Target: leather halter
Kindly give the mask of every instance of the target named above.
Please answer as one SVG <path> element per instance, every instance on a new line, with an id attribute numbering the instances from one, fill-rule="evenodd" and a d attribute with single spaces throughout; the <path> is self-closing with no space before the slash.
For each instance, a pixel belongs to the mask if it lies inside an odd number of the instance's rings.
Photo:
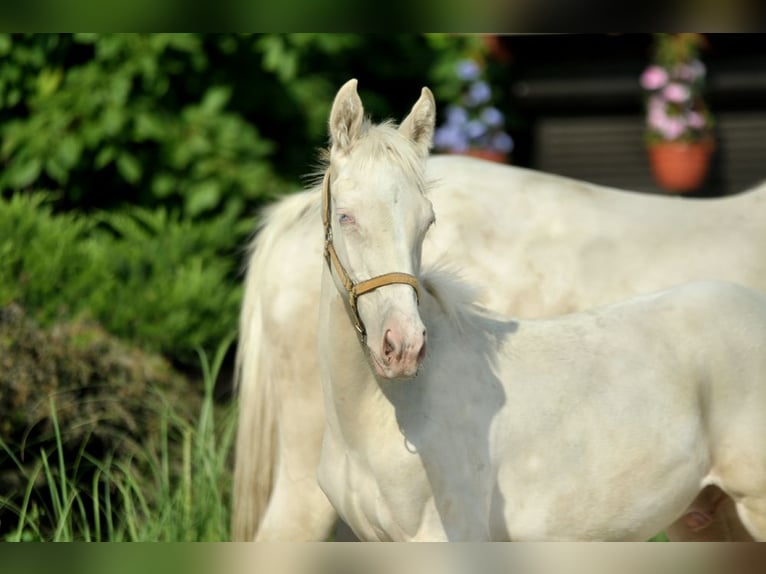
<path id="1" fill-rule="evenodd" d="M 366 330 L 359 314 L 357 303 L 359 297 L 380 287 L 393 284 L 403 284 L 410 285 L 415 291 L 418 305 L 420 301 L 420 288 L 418 279 L 411 275 L 398 272 L 387 273 L 362 281 L 355 281 L 351 279 L 341 262 L 333 245 L 333 237 L 331 215 L 330 170 L 328 169 L 324 176 L 322 196 L 322 213 L 325 236 L 324 256 L 331 273 L 334 268 L 346 291 L 348 302 L 352 311 L 352 320 L 361 341 L 366 342 Z"/>

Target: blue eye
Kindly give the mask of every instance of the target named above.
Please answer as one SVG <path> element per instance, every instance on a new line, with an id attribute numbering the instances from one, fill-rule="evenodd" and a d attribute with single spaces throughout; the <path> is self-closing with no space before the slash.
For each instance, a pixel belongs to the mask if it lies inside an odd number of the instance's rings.
<path id="1" fill-rule="evenodd" d="M 350 215 L 345 213 L 342 213 L 338 214 L 338 222 L 341 224 L 346 225 L 351 224 L 354 222 L 354 218 Z"/>

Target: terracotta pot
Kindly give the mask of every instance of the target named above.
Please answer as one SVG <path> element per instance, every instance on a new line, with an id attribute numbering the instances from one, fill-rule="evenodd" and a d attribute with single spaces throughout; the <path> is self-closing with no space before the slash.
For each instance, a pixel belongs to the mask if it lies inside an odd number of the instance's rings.
<path id="1" fill-rule="evenodd" d="M 688 192 L 698 189 L 704 181 L 707 174 L 711 155 L 714 149 L 714 144 L 712 140 L 706 140 L 699 142 L 690 143 L 680 142 L 663 142 L 650 145 L 648 149 L 650 163 L 657 184 L 664 189 L 671 192 Z"/>
<path id="2" fill-rule="evenodd" d="M 508 158 L 507 154 L 501 152 L 479 149 L 470 149 L 459 154 L 461 155 L 465 155 L 499 163 L 507 163 Z"/>

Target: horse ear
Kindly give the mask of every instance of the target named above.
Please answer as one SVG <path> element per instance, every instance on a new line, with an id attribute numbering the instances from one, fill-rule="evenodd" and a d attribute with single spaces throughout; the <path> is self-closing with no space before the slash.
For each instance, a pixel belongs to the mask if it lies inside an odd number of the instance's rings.
<path id="1" fill-rule="evenodd" d="M 427 156 L 431 147 L 435 124 L 436 109 L 434 97 L 431 91 L 427 87 L 423 87 L 419 98 L 407 116 L 400 125 L 399 130 L 402 134 L 414 141 L 418 147 L 423 157 Z"/>
<path id="2" fill-rule="evenodd" d="M 343 152 L 348 150 L 351 145 L 358 137 L 364 116 L 364 111 L 362 102 L 357 92 L 357 79 L 351 79 L 341 87 L 335 97 L 330 114 L 329 123 L 329 132 L 333 152 Z"/>

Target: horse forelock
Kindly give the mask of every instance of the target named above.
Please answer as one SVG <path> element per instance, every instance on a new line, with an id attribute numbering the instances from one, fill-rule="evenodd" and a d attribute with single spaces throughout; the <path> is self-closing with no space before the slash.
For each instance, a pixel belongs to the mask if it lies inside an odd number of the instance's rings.
<path id="1" fill-rule="evenodd" d="M 425 194 L 430 186 L 430 182 L 425 178 L 425 159 L 421 156 L 415 143 L 408 139 L 398 131 L 398 127 L 391 119 L 376 124 L 366 117 L 360 129 L 358 138 L 353 141 L 348 153 L 354 162 L 362 169 L 366 169 L 381 161 L 388 161 L 395 167 L 402 170 L 406 178 L 415 182 L 416 186 L 421 193 Z M 330 147 L 319 151 L 319 164 L 309 177 L 313 185 L 320 185 L 326 171 L 334 165 Z"/>

